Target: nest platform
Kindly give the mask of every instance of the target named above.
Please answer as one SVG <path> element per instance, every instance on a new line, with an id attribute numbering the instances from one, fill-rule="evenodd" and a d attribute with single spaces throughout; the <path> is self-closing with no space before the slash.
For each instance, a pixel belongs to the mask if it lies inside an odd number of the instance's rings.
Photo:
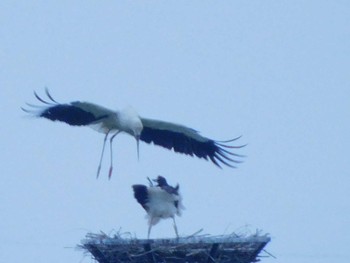
<path id="1" fill-rule="evenodd" d="M 242 237 L 235 234 L 216 236 L 204 235 L 165 239 L 139 239 L 117 234 L 111 237 L 103 233 L 99 234 L 95 234 L 89 233 L 78 247 L 91 254 L 94 259 L 100 263 L 122 263 L 126 262 L 139 263 L 143 263 L 147 262 L 152 263 L 166 262 L 177 263 L 208 262 L 247 263 L 256 262 L 260 260 L 259 254 L 270 240 L 268 235 L 255 234 Z"/>

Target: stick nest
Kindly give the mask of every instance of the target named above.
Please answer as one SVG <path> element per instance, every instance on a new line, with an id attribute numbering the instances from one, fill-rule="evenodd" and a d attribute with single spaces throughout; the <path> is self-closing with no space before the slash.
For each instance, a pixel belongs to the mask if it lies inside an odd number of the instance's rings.
<path id="1" fill-rule="evenodd" d="M 270 240 L 267 234 L 262 235 L 259 231 L 254 234 L 244 236 L 235 234 L 215 236 L 194 234 L 186 237 L 163 239 L 138 239 L 129 233 L 122 233 L 118 232 L 112 236 L 107 235 L 102 232 L 98 234 L 88 233 L 86 237 L 78 247 L 92 254 L 93 258 L 100 263 L 139 262 L 149 262 L 153 263 L 164 262 L 219 262 L 242 263 L 255 262 L 259 261 L 258 254 Z"/>

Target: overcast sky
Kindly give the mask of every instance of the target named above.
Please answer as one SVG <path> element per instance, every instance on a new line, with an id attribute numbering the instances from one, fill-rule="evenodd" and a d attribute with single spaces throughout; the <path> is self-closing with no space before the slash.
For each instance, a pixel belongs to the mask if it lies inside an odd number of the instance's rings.
<path id="1" fill-rule="evenodd" d="M 258 229 L 272 237 L 266 249 L 278 258 L 263 259 L 263 262 L 303 262 L 307 263 L 332 262 L 344 263 L 349 261 L 350 227 L 349 171 L 350 127 L 350 2 L 343 1 L 112 1 L 4 1 L 0 2 L 0 94 L 2 118 L 1 131 L 0 261 L 37 263 L 91 262 L 90 258 L 74 248 L 88 232 L 112 233 L 119 230 L 144 238 L 147 234 L 145 212 L 133 198 L 131 184 L 147 182 L 146 177 L 165 176 L 171 184 L 179 183 L 186 209 L 177 221 L 180 235 L 187 236 L 202 228 L 207 234 L 253 233 Z M 210 162 L 182 155 L 141 142 L 139 162 L 137 158 L 135 140 L 129 136 L 119 134 L 115 140 L 115 169 L 111 181 L 107 178 L 109 162 L 108 154 L 104 160 L 100 178 L 96 180 L 96 172 L 104 136 L 91 129 L 74 127 L 41 119 L 29 118 L 20 109 L 26 102 L 35 103 L 33 89 L 43 96 L 45 87 L 49 88 L 54 98 L 60 102 L 79 100 L 94 102 L 116 110 L 132 104 L 141 116 L 184 124 L 200 131 L 202 135 L 221 140 L 242 136 L 238 143 L 249 145 L 237 152 L 248 156 L 237 169 L 219 169 Z M 152 237 L 174 237 L 171 219 L 152 228 Z"/>

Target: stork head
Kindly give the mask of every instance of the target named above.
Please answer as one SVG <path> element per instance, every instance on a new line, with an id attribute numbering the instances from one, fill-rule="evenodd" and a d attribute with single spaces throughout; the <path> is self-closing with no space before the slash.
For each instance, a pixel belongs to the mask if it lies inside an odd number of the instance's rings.
<path id="1" fill-rule="evenodd" d="M 155 179 L 153 180 L 156 182 L 157 182 L 159 187 L 166 186 L 168 186 L 168 184 L 166 180 L 163 176 L 157 175 L 159 176 Z"/>
<path id="2" fill-rule="evenodd" d="M 133 136 L 136 140 L 137 144 L 137 153 L 139 158 L 139 141 L 143 127 L 142 121 L 141 120 L 137 112 L 130 106 L 127 107 L 118 112 L 118 120 L 122 130 L 128 133 Z"/>

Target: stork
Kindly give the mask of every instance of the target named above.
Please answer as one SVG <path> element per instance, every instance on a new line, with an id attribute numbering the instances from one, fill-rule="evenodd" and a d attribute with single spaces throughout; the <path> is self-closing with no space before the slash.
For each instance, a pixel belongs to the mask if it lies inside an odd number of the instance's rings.
<path id="1" fill-rule="evenodd" d="M 158 223 L 162 219 L 173 218 L 173 224 L 176 236 L 179 237 L 177 228 L 175 220 L 175 215 L 181 216 L 182 211 L 184 207 L 182 203 L 182 197 L 179 192 L 179 183 L 175 187 L 169 186 L 166 180 L 163 176 L 159 176 L 154 180 L 158 184 L 154 186 L 150 180 L 150 186 L 148 187 L 144 185 L 133 185 L 134 196 L 138 203 L 145 209 L 147 213 L 148 223 L 148 239 L 149 239 L 152 226 Z"/>
<path id="2" fill-rule="evenodd" d="M 242 163 L 239 159 L 245 156 L 230 151 L 230 149 L 236 149 L 244 147 L 245 145 L 234 146 L 228 144 L 239 139 L 240 137 L 224 141 L 218 141 L 201 136 L 198 131 L 183 125 L 163 121 L 140 117 L 134 109 L 130 107 L 118 111 L 114 111 L 99 105 L 88 102 L 76 101 L 62 104 L 53 99 L 48 90 L 49 89 L 45 89 L 47 99 L 42 99 L 35 91 L 33 96 L 44 105 L 39 106 L 27 103 L 30 109 L 22 108 L 22 110 L 37 117 L 42 117 L 54 121 L 59 121 L 64 122 L 72 126 L 88 126 L 100 132 L 105 134 L 103 144 L 100 160 L 97 171 L 97 178 L 100 172 L 106 141 L 109 135 L 111 135 L 109 140 L 110 146 L 110 165 L 108 178 L 111 178 L 113 167 L 113 156 L 112 143 L 114 138 L 121 132 L 127 133 L 135 138 L 137 143 L 137 154 L 139 157 L 139 141 L 155 144 L 176 152 L 200 158 L 209 159 L 217 166 L 221 168 L 220 164 L 235 168 L 234 164 Z"/>

